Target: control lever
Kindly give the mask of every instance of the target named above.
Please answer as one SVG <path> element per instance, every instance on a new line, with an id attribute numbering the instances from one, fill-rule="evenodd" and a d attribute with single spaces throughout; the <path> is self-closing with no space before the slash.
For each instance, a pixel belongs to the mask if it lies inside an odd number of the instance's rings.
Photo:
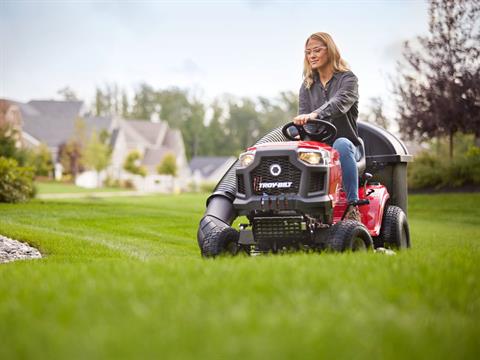
<path id="1" fill-rule="evenodd" d="M 367 193 L 367 189 L 368 181 L 374 176 L 370 173 L 366 173 L 368 172 L 364 173 L 364 180 L 365 178 L 364 185 L 364 194 L 368 194 Z M 364 195 L 366 196 L 368 195 Z"/>

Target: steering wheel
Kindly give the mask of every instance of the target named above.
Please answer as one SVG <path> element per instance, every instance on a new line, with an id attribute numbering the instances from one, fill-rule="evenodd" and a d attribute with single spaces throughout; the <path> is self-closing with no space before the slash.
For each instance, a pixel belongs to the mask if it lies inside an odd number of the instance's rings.
<path id="1" fill-rule="evenodd" d="M 315 125 L 313 126 L 295 125 L 293 121 L 288 123 L 282 128 L 282 132 L 287 139 L 294 141 L 303 140 L 308 139 L 321 142 L 327 142 L 334 139 L 336 135 L 337 131 L 336 127 L 331 123 L 327 121 L 323 120 L 307 120 L 306 125 L 309 124 Z M 297 135 L 294 135 L 296 129 Z"/>

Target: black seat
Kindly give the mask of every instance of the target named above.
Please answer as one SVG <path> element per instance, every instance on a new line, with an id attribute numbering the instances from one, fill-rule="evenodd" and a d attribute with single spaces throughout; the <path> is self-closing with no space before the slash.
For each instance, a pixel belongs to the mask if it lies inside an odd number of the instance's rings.
<path id="1" fill-rule="evenodd" d="M 357 150 L 356 158 L 357 164 L 356 162 L 359 178 L 361 178 L 366 168 L 366 161 L 365 148 L 364 143 L 362 138 L 358 137 L 358 139 L 360 143 L 357 147 L 358 152 Z"/>

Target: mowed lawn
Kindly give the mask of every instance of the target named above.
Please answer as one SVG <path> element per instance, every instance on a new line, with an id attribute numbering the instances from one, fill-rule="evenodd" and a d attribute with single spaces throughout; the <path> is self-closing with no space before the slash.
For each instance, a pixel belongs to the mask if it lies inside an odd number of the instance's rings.
<path id="1" fill-rule="evenodd" d="M 52 181 L 38 182 L 35 183 L 38 195 L 52 194 L 79 193 L 91 193 L 108 192 L 112 192 L 127 191 L 128 189 L 117 187 L 107 187 L 96 189 L 90 189 L 77 186 L 71 183 L 65 183 Z"/>
<path id="2" fill-rule="evenodd" d="M 0 359 L 98 359 L 102 358 L 173 359 L 195 358 L 280 359 L 384 359 L 479 359 L 480 353 L 480 194 L 419 195 L 410 196 L 409 217 L 413 248 L 393 256 L 372 253 L 324 254 L 298 254 L 275 256 L 201 259 L 196 242 L 197 225 L 204 209 L 205 195 L 158 196 L 154 197 L 40 201 L 17 205 L 0 204 L 0 233 L 38 246 L 47 257 L 40 260 L 0 264 Z"/>

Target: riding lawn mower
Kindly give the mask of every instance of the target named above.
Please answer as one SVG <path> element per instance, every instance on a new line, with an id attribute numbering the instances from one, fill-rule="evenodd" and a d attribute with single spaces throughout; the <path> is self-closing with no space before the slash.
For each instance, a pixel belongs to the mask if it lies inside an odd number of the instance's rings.
<path id="1" fill-rule="evenodd" d="M 309 120 L 305 126 L 289 123 L 272 131 L 246 150 L 225 174 L 208 200 L 206 212 L 200 222 L 197 237 L 201 253 L 204 257 L 215 257 L 222 254 L 235 254 L 244 253 L 250 255 L 296 251 L 355 251 L 382 248 L 402 249 L 410 247 L 410 238 L 407 217 L 407 165 L 412 159 L 402 142 L 390 133 L 376 126 L 359 121 L 358 126 L 360 141 L 356 158 L 359 177 L 359 200 L 352 204 L 347 203 L 346 195 L 342 188 L 342 176 L 338 152 L 330 146 L 336 135 L 336 127 L 329 122 L 320 120 Z M 361 216 L 361 222 L 344 219 L 349 205 L 358 206 Z M 238 216 L 244 216 L 246 220 L 235 230 L 231 225 Z"/>

